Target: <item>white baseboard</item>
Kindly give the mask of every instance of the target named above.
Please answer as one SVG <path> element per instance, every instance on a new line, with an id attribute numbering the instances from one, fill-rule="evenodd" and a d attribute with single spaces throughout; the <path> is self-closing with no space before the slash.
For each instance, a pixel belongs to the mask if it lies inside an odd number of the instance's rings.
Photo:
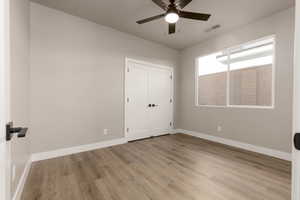
<path id="1" fill-rule="evenodd" d="M 291 153 L 284 152 L 268 148 L 258 146 L 241 142 L 236 141 L 219 137 L 201 133 L 198 132 L 185 130 L 181 129 L 177 129 L 176 132 L 185 134 L 200 138 L 227 145 L 239 148 L 258 153 L 263 154 L 281 159 L 290 161 L 292 160 L 292 156 Z"/>
<path id="2" fill-rule="evenodd" d="M 31 159 L 29 159 L 26 164 L 20 179 L 15 192 L 13 196 L 12 200 L 20 200 L 21 198 L 21 197 L 24 187 L 25 184 L 31 167 L 31 163 L 32 163 Z"/>
<path id="3" fill-rule="evenodd" d="M 169 132 L 171 135 L 174 134 L 179 133 L 176 131 L 180 129 L 173 129 Z"/>
<path id="4" fill-rule="evenodd" d="M 67 148 L 60 149 L 52 151 L 37 153 L 32 154 L 31 158 L 32 162 L 49 159 L 64 156 L 74 154 L 82 152 L 89 151 L 102 148 L 108 147 L 121 144 L 127 143 L 127 141 L 125 138 L 121 138 L 119 139 L 115 139 L 107 141 L 105 141 L 97 143 L 90 144 L 78 146 Z"/>

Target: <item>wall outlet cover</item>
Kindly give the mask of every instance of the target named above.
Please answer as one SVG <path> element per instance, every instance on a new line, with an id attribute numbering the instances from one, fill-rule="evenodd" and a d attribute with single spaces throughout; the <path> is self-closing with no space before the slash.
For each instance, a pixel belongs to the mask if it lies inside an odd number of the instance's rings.
<path id="1" fill-rule="evenodd" d="M 104 135 L 108 135 L 108 129 L 104 129 L 103 132 Z"/>

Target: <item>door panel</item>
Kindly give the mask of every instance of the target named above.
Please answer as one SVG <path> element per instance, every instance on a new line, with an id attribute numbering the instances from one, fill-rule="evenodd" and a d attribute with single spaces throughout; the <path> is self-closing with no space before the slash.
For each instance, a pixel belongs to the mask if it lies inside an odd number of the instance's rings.
<path id="1" fill-rule="evenodd" d="M 294 56 L 295 54 L 294 61 L 294 110 L 294 133 L 300 133 L 300 0 L 296 0 L 296 21 L 295 26 L 296 24 L 295 31 L 295 44 L 294 42 L 295 51 Z M 293 157 L 292 164 L 293 162 L 292 181 L 293 186 L 292 193 L 292 200 L 299 200 L 300 198 L 300 151 L 295 148 L 293 148 Z"/>
<path id="2" fill-rule="evenodd" d="M 142 65 L 135 63 L 130 62 L 129 66 L 127 70 L 129 69 L 129 72 L 127 72 L 127 97 L 126 102 L 127 100 L 127 106 L 126 115 L 128 132 L 130 132 L 130 137 L 137 139 L 140 139 L 145 137 L 149 137 L 149 124 L 147 120 L 148 118 L 148 72 L 146 67 Z"/>
<path id="3" fill-rule="evenodd" d="M 164 134 L 164 131 L 170 129 L 172 120 L 172 104 L 170 101 L 172 94 L 171 81 L 171 77 L 172 73 L 168 70 L 158 69 L 153 69 L 153 68 L 149 70 L 149 102 L 156 105 L 150 109 L 149 116 L 149 120 L 150 126 L 155 135 Z"/>
<path id="4" fill-rule="evenodd" d="M 6 0 L 1 0 L 0 3 L 0 199 L 11 199 L 10 192 L 11 179 L 10 174 L 11 174 L 10 167 L 10 145 L 6 141 L 5 126 L 9 119 L 9 92 L 10 82 L 9 77 L 10 79 L 9 73 L 10 67 L 9 62 L 10 58 L 9 51 L 9 25 L 10 27 L 9 20 L 9 11 L 10 1 Z"/>

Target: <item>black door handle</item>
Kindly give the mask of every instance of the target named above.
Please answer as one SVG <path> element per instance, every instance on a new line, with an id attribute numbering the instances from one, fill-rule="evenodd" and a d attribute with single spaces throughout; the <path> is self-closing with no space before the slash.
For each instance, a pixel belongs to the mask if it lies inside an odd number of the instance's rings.
<path id="1" fill-rule="evenodd" d="M 155 107 L 159 105 L 153 104 L 149 104 L 148 107 Z"/>
<path id="2" fill-rule="evenodd" d="M 6 127 L 6 140 L 9 141 L 12 139 L 13 135 L 17 133 L 17 135 L 19 138 L 24 137 L 25 137 L 27 132 L 28 128 L 17 127 L 15 128 L 13 127 L 13 123 L 11 122 L 7 124 Z"/>
<path id="3" fill-rule="evenodd" d="M 296 133 L 294 137 L 294 144 L 296 149 L 299 150 L 300 150 L 300 133 Z"/>

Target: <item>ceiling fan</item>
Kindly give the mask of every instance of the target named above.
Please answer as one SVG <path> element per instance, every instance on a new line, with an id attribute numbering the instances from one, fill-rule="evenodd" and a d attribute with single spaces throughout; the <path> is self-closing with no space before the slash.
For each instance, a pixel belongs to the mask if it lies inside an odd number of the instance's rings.
<path id="1" fill-rule="evenodd" d="M 165 17 L 165 21 L 169 23 L 169 34 L 171 34 L 175 33 L 176 27 L 176 23 L 179 19 L 180 17 L 183 18 L 191 19 L 196 20 L 206 21 L 210 18 L 211 14 L 199 13 L 190 12 L 179 10 L 181 9 L 188 5 L 192 0 L 169 0 L 169 4 L 165 3 L 165 1 L 163 0 L 152 0 L 153 2 L 161 8 L 166 11 L 166 13 L 158 15 L 141 20 L 140 20 L 135 23 L 142 24 L 155 20 Z"/>

